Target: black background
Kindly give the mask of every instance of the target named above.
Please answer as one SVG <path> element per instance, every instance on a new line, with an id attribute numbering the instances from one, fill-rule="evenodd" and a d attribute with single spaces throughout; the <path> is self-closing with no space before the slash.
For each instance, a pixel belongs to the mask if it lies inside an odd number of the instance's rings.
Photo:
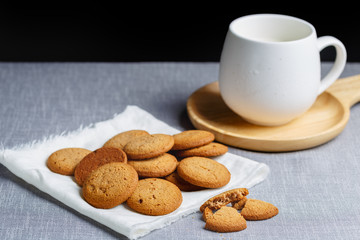
<path id="1" fill-rule="evenodd" d="M 342 3 L 341 7 L 328 4 L 317 9 L 312 9 L 312 4 L 298 3 L 291 3 L 285 6 L 275 7 L 272 3 L 269 7 L 258 4 L 252 4 L 243 6 L 229 5 L 203 4 L 199 2 L 197 7 L 185 3 L 181 4 L 150 6 L 143 6 L 139 1 L 134 4 L 126 5 L 101 7 L 94 5 L 75 8 L 71 6 L 56 6 L 42 10 L 38 8 L 29 10 L 26 6 L 1 10 L 0 15 L 0 61 L 73 61 L 94 62 L 165 61 L 217 62 L 220 58 L 222 47 L 228 27 L 231 21 L 238 17 L 250 14 L 261 13 L 276 13 L 296 16 L 312 23 L 316 29 L 318 36 L 329 35 L 334 36 L 343 42 L 347 49 L 348 55 L 348 62 L 360 61 L 360 20 L 356 5 Z M 335 52 L 333 48 L 328 48 L 321 53 L 322 60 L 333 61 Z"/>

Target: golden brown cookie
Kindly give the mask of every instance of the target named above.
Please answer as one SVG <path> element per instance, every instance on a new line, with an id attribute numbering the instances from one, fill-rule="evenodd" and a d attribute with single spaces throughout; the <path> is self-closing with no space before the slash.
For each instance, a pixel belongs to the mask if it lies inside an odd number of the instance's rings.
<path id="1" fill-rule="evenodd" d="M 241 200 L 234 202 L 232 202 L 232 207 L 233 207 L 238 210 L 242 210 L 245 205 L 246 201 L 247 201 L 247 197 L 245 195 Z"/>
<path id="2" fill-rule="evenodd" d="M 203 212 L 203 215 L 202 216 L 204 221 L 206 222 L 207 220 L 208 219 L 213 216 L 213 214 L 212 210 L 208 207 L 206 207 Z"/>
<path id="3" fill-rule="evenodd" d="M 178 163 L 176 158 L 172 155 L 167 153 L 165 153 L 153 158 L 142 160 L 129 160 L 128 163 L 129 164 L 134 167 L 134 168 L 137 172 L 140 178 L 141 177 L 164 177 L 170 174 L 175 171 L 176 168 Z"/>
<path id="4" fill-rule="evenodd" d="M 172 147 L 174 143 L 173 136 L 165 134 L 153 134 L 149 135 L 140 136 L 136 138 L 131 140 L 125 145 L 124 149 L 129 159 L 143 159 L 152 158 L 160 155 L 164 153 L 169 151 Z"/>
<path id="5" fill-rule="evenodd" d="M 88 154 L 92 152 L 90 150 L 82 148 L 65 148 L 58 150 L 51 154 L 47 160 L 46 164 L 49 169 L 54 172 L 57 173 L 64 175 L 73 175 L 76 167 L 79 162 Z"/>
<path id="6" fill-rule="evenodd" d="M 174 145 L 171 150 L 180 150 L 192 148 L 202 146 L 214 141 L 215 137 L 211 132 L 202 130 L 187 130 L 174 135 L 173 134 L 174 140 Z"/>
<path id="7" fill-rule="evenodd" d="M 247 226 L 246 221 L 242 215 L 234 208 L 225 206 L 224 206 L 217 210 L 214 214 L 210 209 L 210 212 L 206 211 L 207 212 L 205 228 L 212 231 L 219 232 L 231 232 L 240 231 L 246 229 Z"/>
<path id="8" fill-rule="evenodd" d="M 186 181 L 194 185 L 203 187 L 208 188 L 218 188 L 226 185 L 230 181 L 231 175 L 227 168 L 223 165 L 213 159 L 201 157 L 191 157 L 182 159 L 177 167 L 177 171 L 180 177 Z"/>
<path id="9" fill-rule="evenodd" d="M 150 135 L 147 131 L 143 130 L 131 130 L 123 132 L 122 132 L 114 136 L 107 141 L 103 146 L 106 147 L 113 147 L 121 149 L 123 149 L 126 144 L 131 140 L 139 136 L 148 135 Z"/>
<path id="10" fill-rule="evenodd" d="M 147 178 L 139 181 L 138 185 L 136 189 L 127 201 L 128 206 L 135 211 L 143 214 L 156 216 L 159 215 L 164 215 L 172 212 L 179 208 L 182 202 L 182 195 L 180 189 L 172 183 L 163 179 L 155 178 Z"/>
<path id="11" fill-rule="evenodd" d="M 184 180 L 178 175 L 177 171 L 176 171 L 165 177 L 166 180 L 171 182 L 177 186 L 181 191 L 196 191 L 200 190 L 205 189 L 205 188 L 194 185 Z"/>
<path id="12" fill-rule="evenodd" d="M 125 163 L 119 162 L 112 162 L 101 166 L 94 170 L 89 176 L 84 183 L 82 190 L 83 196 L 86 201 L 91 205 L 97 208 L 101 208 L 105 209 L 112 208 L 126 201 L 134 191 L 136 189 L 138 181 L 138 176 L 135 170 L 129 165 Z"/>
<path id="13" fill-rule="evenodd" d="M 276 207 L 272 204 L 261 200 L 253 199 L 247 199 L 247 200 L 244 206 L 241 211 L 241 213 L 247 221 L 248 220 L 263 220 L 271 218 L 277 215 L 279 211 L 277 207 Z"/>
<path id="14" fill-rule="evenodd" d="M 225 206 L 230 203 L 239 201 L 249 193 L 247 188 L 237 188 L 235 189 L 229 190 L 225 192 L 219 194 L 209 199 L 200 207 L 200 211 L 203 212 L 206 207 L 211 208 L 209 209 L 215 210 L 220 208 L 223 206 Z"/>
<path id="15" fill-rule="evenodd" d="M 127 157 L 124 151 L 120 150 L 121 149 L 106 147 L 102 147 L 85 156 L 79 163 L 75 169 L 74 175 L 75 177 L 75 181 L 82 187 L 83 183 L 91 172 L 97 168 L 107 163 L 114 162 L 122 162 L 126 163 L 127 161 Z"/>
<path id="16" fill-rule="evenodd" d="M 211 143 L 198 147 L 182 150 L 173 151 L 173 153 L 176 157 L 181 158 L 196 156 L 203 157 L 212 157 L 219 156 L 224 154 L 228 151 L 228 147 L 224 145 L 219 143 L 211 142 Z"/>

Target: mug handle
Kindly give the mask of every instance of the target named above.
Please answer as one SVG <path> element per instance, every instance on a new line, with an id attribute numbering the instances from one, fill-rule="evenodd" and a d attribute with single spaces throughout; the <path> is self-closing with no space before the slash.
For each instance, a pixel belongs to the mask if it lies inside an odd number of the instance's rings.
<path id="1" fill-rule="evenodd" d="M 342 42 L 335 38 L 336 37 L 328 36 L 322 36 L 317 39 L 317 41 L 319 52 L 323 50 L 325 48 L 330 46 L 334 46 L 336 51 L 336 56 L 334 64 L 329 72 L 321 81 L 321 82 L 318 94 L 319 95 L 327 89 L 331 84 L 336 81 L 344 69 L 346 62 L 347 55 L 345 47 Z"/>

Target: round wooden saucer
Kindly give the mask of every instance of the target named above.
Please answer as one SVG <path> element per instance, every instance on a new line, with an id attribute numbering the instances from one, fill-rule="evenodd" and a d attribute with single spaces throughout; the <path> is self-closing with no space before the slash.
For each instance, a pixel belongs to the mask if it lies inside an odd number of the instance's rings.
<path id="1" fill-rule="evenodd" d="M 248 123 L 228 108 L 220 96 L 218 82 L 211 83 L 195 91 L 189 98 L 187 102 L 187 109 L 188 115 L 192 123 L 196 128 L 210 131 L 214 133 L 217 141 L 232 146 L 252 150 L 270 152 L 279 152 L 299 150 L 315 147 L 328 141 L 339 135 L 346 125 L 350 114 L 350 107 L 360 100 L 360 74 L 346 79 L 338 80 L 325 92 L 319 96 L 311 108 L 304 114 L 300 117 L 285 125 L 273 127 L 259 126 Z"/>

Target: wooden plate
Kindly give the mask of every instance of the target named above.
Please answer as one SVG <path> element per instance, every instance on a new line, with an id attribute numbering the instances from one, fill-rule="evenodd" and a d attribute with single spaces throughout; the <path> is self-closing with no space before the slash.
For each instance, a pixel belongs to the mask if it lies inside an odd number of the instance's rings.
<path id="1" fill-rule="evenodd" d="M 329 89 L 319 96 L 311 108 L 304 114 L 300 117 L 285 125 L 273 127 L 259 126 L 248 123 L 228 108 L 220 96 L 218 82 L 214 82 L 204 86 L 193 93 L 189 98 L 187 102 L 187 109 L 190 120 L 196 128 L 210 131 L 214 133 L 217 141 L 232 146 L 252 150 L 270 152 L 278 152 L 300 150 L 310 148 L 324 143 L 339 135 L 346 125 L 350 115 L 350 110 L 351 106 L 360 101 L 360 75 L 337 80 Z"/>

